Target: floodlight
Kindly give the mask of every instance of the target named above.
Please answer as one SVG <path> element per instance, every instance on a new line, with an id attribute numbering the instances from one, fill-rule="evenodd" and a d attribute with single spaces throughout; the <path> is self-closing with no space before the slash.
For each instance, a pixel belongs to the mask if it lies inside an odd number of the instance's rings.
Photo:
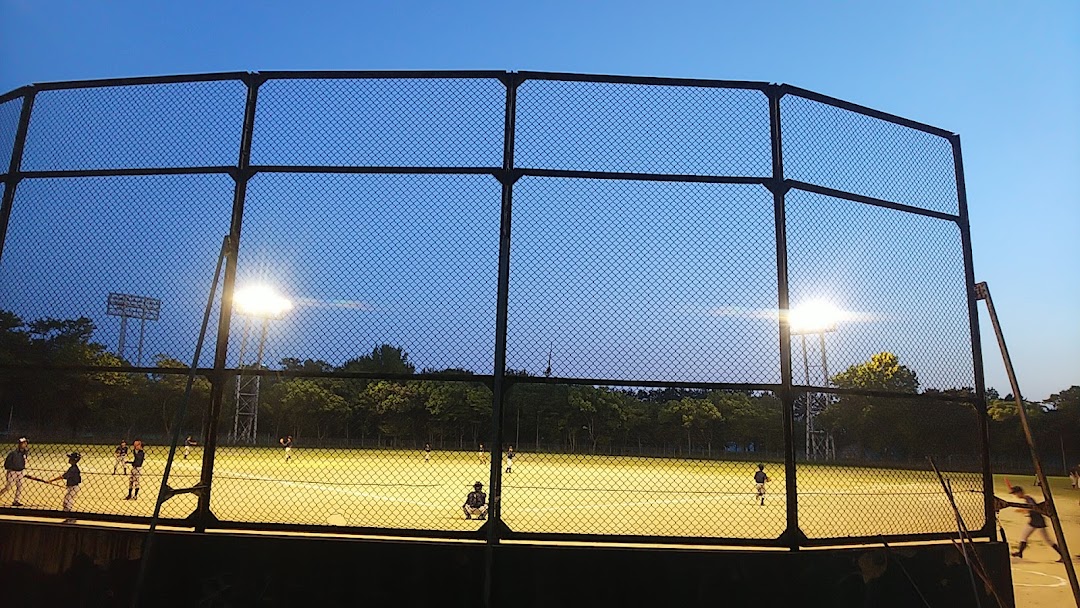
<path id="1" fill-rule="evenodd" d="M 788 316 L 789 327 L 792 334 L 815 334 L 835 331 L 837 323 L 844 317 L 843 312 L 832 304 L 822 300 L 812 300 L 803 303 L 790 310 Z"/>
<path id="2" fill-rule="evenodd" d="M 249 316 L 273 319 L 280 318 L 293 307 L 291 302 L 286 298 L 276 293 L 273 288 L 265 285 L 248 286 L 234 292 L 233 301 L 236 312 Z"/>

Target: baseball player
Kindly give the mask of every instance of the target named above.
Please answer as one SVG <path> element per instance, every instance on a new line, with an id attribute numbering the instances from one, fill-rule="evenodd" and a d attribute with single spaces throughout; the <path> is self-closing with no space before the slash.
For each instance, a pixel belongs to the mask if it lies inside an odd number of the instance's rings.
<path id="1" fill-rule="evenodd" d="M 483 443 L 479 443 L 479 459 L 481 463 L 487 462 L 488 455 Z"/>
<path id="2" fill-rule="evenodd" d="M 5 460 L 4 465 L 6 476 L 6 482 L 4 487 L 0 492 L 0 496 L 5 495 L 13 485 L 15 492 L 12 506 L 17 507 L 24 506 L 20 501 L 22 495 L 23 483 L 29 450 L 27 437 L 19 437 L 15 449 L 8 454 Z"/>
<path id="3" fill-rule="evenodd" d="M 132 465 L 129 480 L 129 487 L 128 494 L 125 500 L 137 500 L 140 487 L 141 471 L 145 458 L 142 440 L 135 440 L 133 443 L 132 455 L 133 453 L 133 460 L 127 463 Z"/>
<path id="4" fill-rule="evenodd" d="M 512 445 L 509 445 L 506 454 L 506 466 L 505 473 L 512 473 L 513 460 L 515 453 Z"/>
<path id="5" fill-rule="evenodd" d="M 425 443 L 424 450 L 424 458 L 425 462 L 429 462 L 430 460 L 431 452 L 431 448 L 430 443 Z"/>
<path id="6" fill-rule="evenodd" d="M 765 487 L 765 483 L 769 481 L 769 478 L 764 471 L 764 464 L 758 464 L 758 469 L 754 474 L 754 480 L 756 484 L 756 491 L 757 497 L 760 501 L 760 505 L 764 506 Z"/>
<path id="7" fill-rule="evenodd" d="M 197 442 L 193 439 L 191 435 L 188 435 L 185 441 L 183 456 L 184 459 L 188 459 L 189 454 L 192 448 L 197 445 Z"/>
<path id="8" fill-rule="evenodd" d="M 127 475 L 127 464 L 126 459 L 129 449 L 125 440 L 122 440 L 119 445 L 114 450 L 115 455 L 113 475 L 117 475 L 117 468 L 122 467 L 124 475 Z"/>
<path id="9" fill-rule="evenodd" d="M 52 479 L 46 480 L 49 484 L 62 479 L 66 480 L 66 490 L 61 509 L 65 512 L 72 512 L 75 499 L 79 491 L 81 482 L 81 472 L 78 466 L 81 456 L 78 452 L 73 452 L 67 455 L 70 466 L 68 470 Z M 69 518 L 64 520 L 64 523 L 74 523 L 75 519 Z"/>
<path id="10" fill-rule="evenodd" d="M 1014 557 L 1022 558 L 1027 545 L 1027 541 L 1033 532 L 1038 530 L 1043 540 L 1053 548 L 1059 555 L 1058 563 L 1063 561 L 1061 552 L 1057 544 L 1052 541 L 1046 529 L 1046 524 L 1043 514 L 1039 511 L 1039 506 L 1033 497 L 1026 495 L 1023 488 L 1019 486 L 1012 486 L 1009 493 L 1022 500 L 1023 504 L 1011 503 L 1005 503 L 1009 506 L 1027 511 L 1029 519 L 1021 534 L 1017 551 L 1010 554 Z"/>
<path id="11" fill-rule="evenodd" d="M 288 436 L 279 439 L 279 443 L 284 447 L 285 455 L 285 459 L 288 463 L 291 459 L 291 454 L 293 443 L 293 435 L 286 435 Z"/>
<path id="12" fill-rule="evenodd" d="M 469 520 L 476 516 L 478 520 L 485 520 L 488 509 L 486 502 L 486 495 L 483 491 L 483 484 L 478 481 L 474 483 L 473 491 L 468 494 L 465 502 L 462 507 L 465 515 L 465 519 Z"/>
<path id="13" fill-rule="evenodd" d="M 1080 484 L 1080 465 L 1070 468 L 1068 471 L 1072 489 L 1077 489 Z"/>

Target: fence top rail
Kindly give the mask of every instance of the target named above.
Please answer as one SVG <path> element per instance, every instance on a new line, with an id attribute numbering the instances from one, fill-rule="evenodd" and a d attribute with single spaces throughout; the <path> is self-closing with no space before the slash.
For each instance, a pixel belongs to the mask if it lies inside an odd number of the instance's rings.
<path id="1" fill-rule="evenodd" d="M 519 71 L 518 76 L 525 80 L 545 80 L 575 82 L 588 82 L 624 84 L 721 88 L 744 89 L 765 91 L 772 85 L 766 82 L 683 78 L 587 74 L 573 73 Z"/>
<path id="2" fill-rule="evenodd" d="M 23 97 L 31 91 L 33 87 L 30 85 L 24 85 L 0 95 L 0 104 L 6 103 L 15 99 Z"/>
<path id="3" fill-rule="evenodd" d="M 945 138 L 950 139 L 957 135 L 953 132 L 930 125 L 885 112 L 791 85 L 783 84 L 780 87 L 781 94 L 789 94 L 854 112 Z"/>

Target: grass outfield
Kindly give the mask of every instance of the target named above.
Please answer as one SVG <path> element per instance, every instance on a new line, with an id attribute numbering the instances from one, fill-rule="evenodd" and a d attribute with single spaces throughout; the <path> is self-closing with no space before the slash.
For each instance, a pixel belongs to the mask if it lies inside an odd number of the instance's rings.
<path id="1" fill-rule="evenodd" d="M 504 475 L 503 518 L 516 531 L 758 539 L 774 539 L 785 529 L 784 465 L 766 463 L 769 478 L 765 506 L 757 504 L 752 476 L 757 467 L 747 462 L 522 453 L 515 457 L 513 472 Z M 294 448 L 292 462 L 285 462 L 282 448 L 220 447 L 217 454 L 211 509 L 223 521 L 284 523 L 443 530 L 477 529 L 481 522 L 464 520 L 460 507 L 475 480 L 488 487 L 489 466 L 477 453 L 433 452 L 429 463 L 419 451 L 319 449 Z M 800 527 L 811 539 L 956 530 L 952 512 L 933 472 L 812 465 L 800 465 L 798 471 Z M 32 445 L 28 473 L 48 479 L 67 469 L 65 454 L 74 449 L 81 452 L 83 483 L 76 502 L 76 511 L 151 516 L 168 448 L 148 446 L 139 500 L 125 502 L 128 480 L 123 474 L 113 475 L 113 446 Z M 947 473 L 968 526 L 975 530 L 983 524 L 979 474 Z M 30 508 L 59 509 L 64 489 L 26 480 L 22 502 Z M 171 487 L 188 487 L 198 480 L 202 451 L 196 447 L 186 461 L 179 449 L 170 480 Z M 182 494 L 168 501 L 163 508 L 164 517 L 183 518 L 195 509 L 196 497 Z"/>

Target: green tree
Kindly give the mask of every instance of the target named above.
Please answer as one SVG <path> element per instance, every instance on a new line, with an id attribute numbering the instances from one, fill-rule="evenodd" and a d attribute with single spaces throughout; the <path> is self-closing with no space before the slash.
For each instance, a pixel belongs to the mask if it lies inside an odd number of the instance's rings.
<path id="1" fill-rule="evenodd" d="M 908 421 L 918 412 L 911 410 L 911 402 L 897 399 L 856 395 L 844 395 L 831 401 L 817 418 L 820 426 L 831 431 L 839 442 L 847 442 L 856 447 L 861 455 L 865 455 L 867 449 L 883 455 L 896 454 L 896 448 L 910 442 L 912 432 Z M 868 361 L 854 365 L 832 377 L 832 383 L 839 388 L 868 390 L 904 394 L 918 393 L 919 383 L 916 372 L 900 364 L 897 356 L 888 352 L 881 352 L 872 356 Z"/>

